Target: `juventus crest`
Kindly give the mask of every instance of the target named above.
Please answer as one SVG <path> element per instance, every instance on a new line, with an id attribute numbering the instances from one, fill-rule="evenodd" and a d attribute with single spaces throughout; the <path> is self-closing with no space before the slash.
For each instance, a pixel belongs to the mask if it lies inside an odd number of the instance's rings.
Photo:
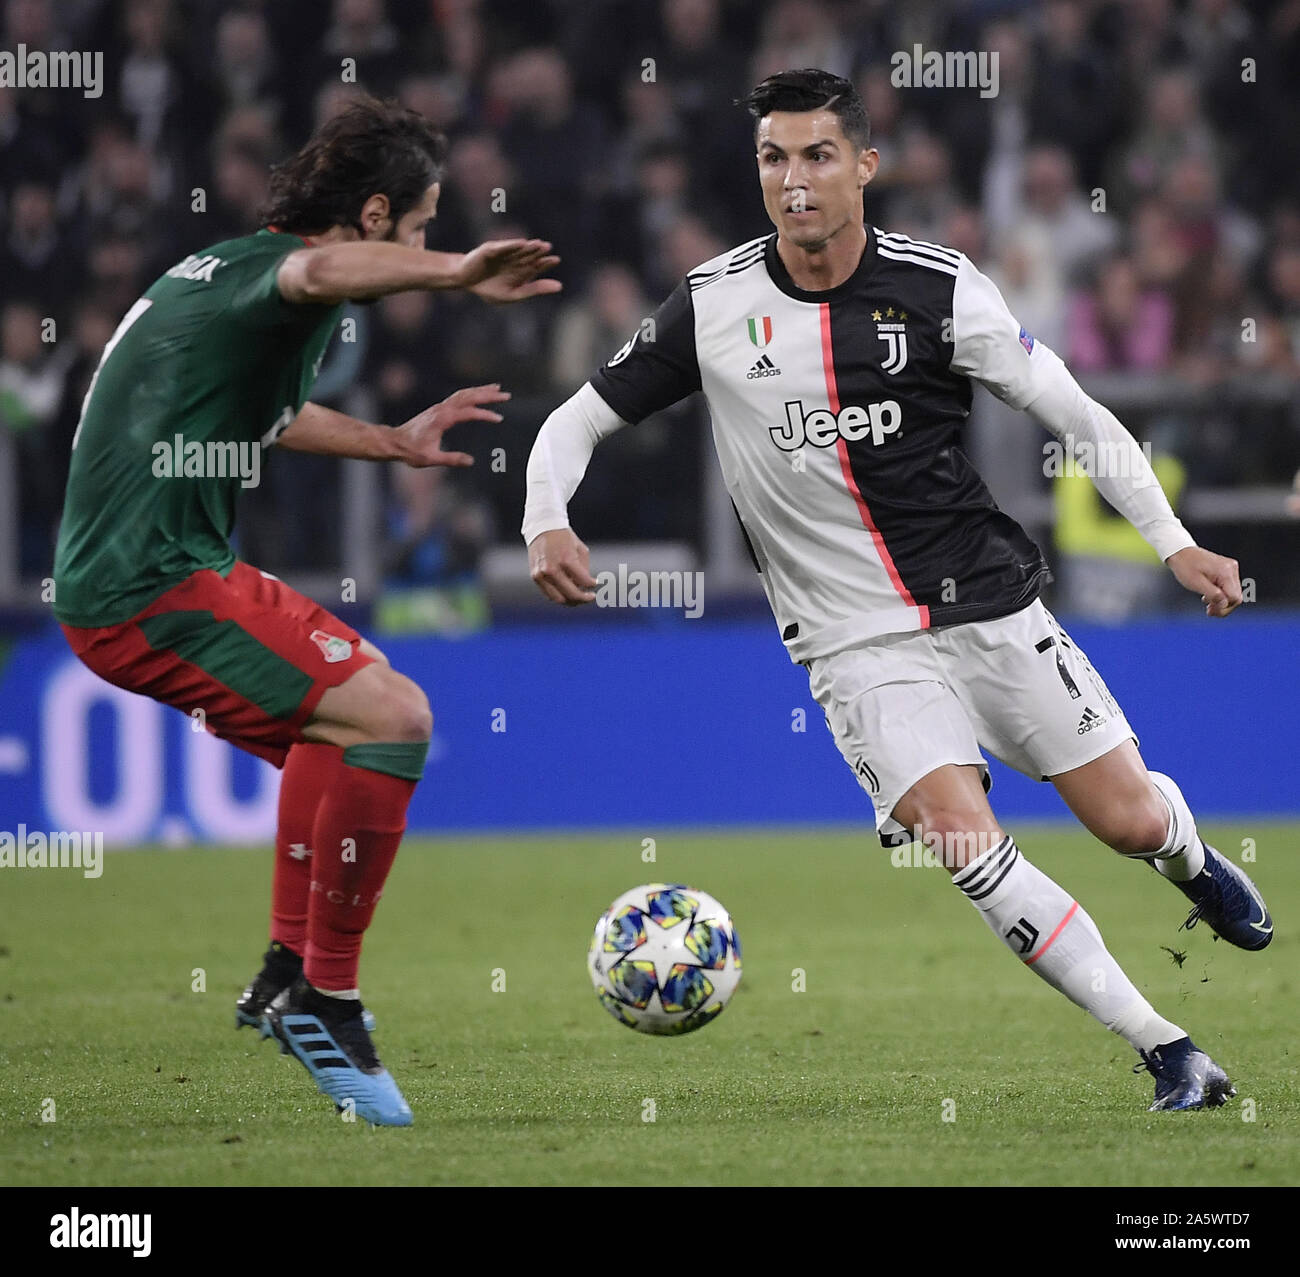
<path id="1" fill-rule="evenodd" d="M 906 327 L 907 312 L 897 312 L 892 306 L 882 313 L 879 309 L 872 311 L 872 319 L 876 322 L 877 336 L 887 347 L 886 356 L 881 365 L 883 372 L 893 375 L 898 373 L 907 365 L 908 353 Z"/>

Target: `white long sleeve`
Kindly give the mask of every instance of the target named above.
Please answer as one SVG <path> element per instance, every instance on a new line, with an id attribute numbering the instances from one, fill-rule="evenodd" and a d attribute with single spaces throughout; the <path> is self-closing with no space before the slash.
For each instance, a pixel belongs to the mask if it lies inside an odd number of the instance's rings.
<path id="1" fill-rule="evenodd" d="M 1064 445 L 1067 455 L 1077 455 L 1079 444 L 1090 444 L 1095 464 L 1089 467 L 1088 474 L 1100 494 L 1139 531 L 1163 561 L 1176 552 L 1197 544 L 1170 507 L 1148 460 L 1134 438 L 1110 410 L 1086 394 L 1057 355 L 1039 342 L 1034 350 L 1033 396 L 1025 410 Z"/>
<path id="2" fill-rule="evenodd" d="M 522 530 L 525 542 L 529 543 L 543 532 L 569 527 L 567 506 L 583 477 L 597 442 L 626 424 L 588 382 L 549 415 L 537 435 L 529 457 L 526 475 L 526 499 Z"/>
<path id="3" fill-rule="evenodd" d="M 1105 460 L 1085 470 L 1102 496 L 1134 526 L 1163 559 L 1196 543 L 1172 510 L 1144 453 L 1114 414 L 1086 394 L 1054 351 L 1028 334 L 1012 316 L 996 286 L 963 256 L 960 260 L 953 296 L 954 349 L 951 370 L 974 378 L 1009 406 L 1026 411 L 1061 442 L 1069 456 L 1076 458 L 1080 445 L 1089 444 L 1094 458 Z"/>

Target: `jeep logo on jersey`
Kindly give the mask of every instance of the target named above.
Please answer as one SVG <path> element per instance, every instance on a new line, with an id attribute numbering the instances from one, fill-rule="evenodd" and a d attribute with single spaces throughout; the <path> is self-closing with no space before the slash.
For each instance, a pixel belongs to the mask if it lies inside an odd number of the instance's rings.
<path id="1" fill-rule="evenodd" d="M 795 451 L 807 442 L 816 447 L 829 447 L 840 439 L 853 442 L 868 438 L 878 447 L 889 436 L 898 433 L 902 418 L 900 405 L 895 400 L 886 400 L 865 406 L 847 405 L 836 414 L 826 409 L 817 409 L 806 413 L 802 401 L 785 402 L 786 425 L 769 429 L 776 446 L 785 451 Z"/>

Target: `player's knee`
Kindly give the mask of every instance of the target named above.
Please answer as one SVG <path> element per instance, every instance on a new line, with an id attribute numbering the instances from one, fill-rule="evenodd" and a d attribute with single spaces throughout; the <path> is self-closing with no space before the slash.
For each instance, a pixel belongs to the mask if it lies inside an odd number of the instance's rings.
<path id="1" fill-rule="evenodd" d="M 432 734 L 433 718 L 428 699 L 422 688 L 405 676 L 389 671 L 385 681 L 384 691 L 373 728 L 378 740 L 393 742 L 419 742 L 429 740 Z"/>
<path id="2" fill-rule="evenodd" d="M 403 697 L 396 728 L 399 734 L 394 738 L 403 741 L 417 742 L 426 741 L 431 738 L 433 725 L 433 716 L 427 696 L 418 686 L 412 683 L 410 692 Z"/>
<path id="3" fill-rule="evenodd" d="M 1169 815 L 1163 801 L 1154 790 L 1149 798 L 1129 805 L 1117 813 L 1098 834 L 1107 845 L 1120 854 L 1130 856 L 1146 856 L 1159 851 L 1168 837 Z"/>
<path id="4" fill-rule="evenodd" d="M 923 834 L 935 834 L 954 839 L 995 831 L 996 824 L 987 808 L 952 804 L 920 804 L 917 814 L 917 821 Z"/>

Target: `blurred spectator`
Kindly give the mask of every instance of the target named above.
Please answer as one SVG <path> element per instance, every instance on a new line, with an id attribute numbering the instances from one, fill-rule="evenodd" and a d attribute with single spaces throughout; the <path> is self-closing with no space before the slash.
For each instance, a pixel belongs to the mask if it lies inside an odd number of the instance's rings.
<path id="1" fill-rule="evenodd" d="M 496 137 L 488 133 L 464 133 L 451 146 L 436 219 L 431 229 L 432 242 L 444 249 L 462 251 L 488 239 L 503 237 L 501 227 L 505 213 L 513 217 L 528 210 L 527 188 L 515 180 L 514 170 L 506 158 Z"/>
<path id="2" fill-rule="evenodd" d="M 312 56 L 310 41 L 304 58 L 289 70 L 300 90 L 292 95 L 302 102 L 323 85 L 358 86 L 384 93 L 392 93 L 401 78 L 406 65 L 396 28 L 389 22 L 384 0 L 333 0 L 329 7 L 330 19 L 322 33 L 317 51 Z M 312 5 L 314 11 L 324 5 Z"/>
<path id="3" fill-rule="evenodd" d="M 7 85 L 0 85 L 0 219 L 7 220 L 9 215 L 7 203 L 11 194 L 22 181 L 48 182 L 58 173 L 61 152 L 54 132 L 35 119 L 20 105 L 18 91 Z"/>
<path id="4" fill-rule="evenodd" d="M 851 51 L 838 29 L 829 6 L 821 0 L 778 0 L 770 9 L 761 27 L 760 47 L 751 66 L 751 79 L 755 83 L 779 71 L 794 67 L 817 67 L 847 78 L 852 70 Z"/>
<path id="5" fill-rule="evenodd" d="M 1201 114 L 1196 82 L 1186 69 L 1166 69 L 1148 79 L 1136 136 L 1123 152 L 1112 181 L 1111 198 L 1128 204 L 1159 190 L 1175 165 L 1186 157 L 1197 156 L 1217 170 L 1218 148 L 1210 128 Z"/>
<path id="6" fill-rule="evenodd" d="M 456 86 L 449 79 L 426 75 L 409 77 L 402 81 L 396 96 L 404 105 L 429 119 L 436 127 L 445 132 L 451 130 L 461 115 L 463 104 Z"/>
<path id="7" fill-rule="evenodd" d="M 665 296 L 691 271 L 701 264 L 724 252 L 728 245 L 712 231 L 702 219 L 690 214 L 682 217 L 670 228 L 663 241 L 663 271 L 666 285 Z"/>
<path id="8" fill-rule="evenodd" d="M 71 446 L 81 414 L 82 405 L 92 377 L 118 322 L 119 315 L 92 297 L 78 303 L 72 323 L 72 353 L 68 362 L 56 411 L 45 434 L 44 454 L 39 467 L 46 496 L 43 502 L 44 520 L 48 526 L 50 551 L 52 555 L 54 537 L 57 531 L 57 514 L 60 509 L 70 463 Z"/>
<path id="9" fill-rule="evenodd" d="M 1090 190 L 1102 182 L 1105 151 L 1116 135 L 1118 123 L 1114 106 L 1117 85 L 1101 51 L 1092 38 L 1088 28 L 1089 7 L 1074 0 L 1051 0 L 1042 7 L 1042 30 L 1034 49 L 1032 89 L 1028 101 L 1033 139 L 1058 145 L 1072 156 L 1085 188 Z"/>
<path id="10" fill-rule="evenodd" d="M 999 243 L 1009 245 L 1041 235 L 1045 250 L 1041 269 L 1055 273 L 1064 287 L 1078 283 L 1085 271 L 1117 242 L 1118 230 L 1114 215 L 1108 211 L 1093 211 L 1091 203 L 1077 187 L 1073 160 L 1065 150 L 1055 145 L 1030 147 L 1025 157 L 1019 204 L 1012 213 L 1012 219 L 999 236 Z"/>
<path id="11" fill-rule="evenodd" d="M 1277 326 L 1280 331 L 1282 349 L 1271 363 L 1276 370 L 1294 373 L 1300 363 L 1300 243 L 1285 243 L 1278 246 L 1269 257 L 1267 277 L 1268 287 L 1277 308 Z"/>
<path id="12" fill-rule="evenodd" d="M 459 583 L 475 577 L 483 548 L 490 543 L 491 521 L 485 506 L 456 492 L 452 472 L 442 467 L 415 468 L 398 465 L 389 468 L 392 496 L 388 511 L 388 539 L 385 549 L 385 578 L 391 583 L 410 585 L 441 585 Z"/>
<path id="13" fill-rule="evenodd" d="M 457 472 L 437 467 L 419 469 L 397 465 L 388 468 L 390 494 L 387 506 L 382 567 L 385 585 L 375 607 L 375 624 L 379 632 L 433 632 L 463 634 L 484 628 L 489 620 L 486 596 L 479 574 L 480 557 L 495 537 L 490 508 L 457 483 Z"/>
<path id="14" fill-rule="evenodd" d="M 174 14 L 169 0 L 126 0 L 124 15 L 127 49 L 121 63 L 116 87 L 118 106 L 132 123 L 135 140 L 149 151 L 155 151 L 169 125 L 175 127 L 182 99 L 183 71 L 169 49 L 174 33 Z"/>
<path id="15" fill-rule="evenodd" d="M 542 392 L 548 388 L 549 335 L 560 300 L 552 297 L 537 298 L 528 305 L 492 306 L 464 293 L 445 294 L 446 317 L 438 336 L 438 346 L 451 379 L 458 385 L 474 385 L 502 381 L 512 393 Z M 503 220 L 496 229 L 499 239 L 525 235 L 523 226 Z"/>
<path id="16" fill-rule="evenodd" d="M 45 313 L 62 318 L 80 280 L 83 270 L 78 248 L 56 220 L 54 189 L 46 183 L 28 180 L 14 187 L 10 207 L 8 233 L 0 247 L 0 273 L 7 296 L 46 304 Z"/>
<path id="17" fill-rule="evenodd" d="M 5 304 L 0 314 L 0 424 L 12 434 L 19 435 L 42 429 L 52 420 L 57 409 L 68 361 L 56 353 L 56 345 L 42 340 L 43 315 L 32 303 L 12 301 Z"/>
<path id="18" fill-rule="evenodd" d="M 372 310 L 374 330 L 363 375 L 365 382 L 374 388 L 379 419 L 395 427 L 450 394 L 457 387 L 445 369 L 444 350 L 451 327 L 449 309 L 455 309 L 451 298 L 413 291 L 384 298 Z"/>
<path id="19" fill-rule="evenodd" d="M 658 77 L 670 86 L 677 111 L 693 136 L 704 137 L 728 111 L 732 100 L 737 96 L 732 87 L 746 78 L 743 60 L 724 37 L 720 0 L 663 0 L 660 11 L 663 31 L 663 52 L 658 61 Z"/>
<path id="20" fill-rule="evenodd" d="M 938 137 L 928 132 L 918 130 L 907 135 L 897 169 L 897 187 L 889 205 L 890 229 L 933 242 L 940 238 L 945 221 L 962 201 L 952 178 L 949 149 Z"/>
<path id="21" fill-rule="evenodd" d="M 618 207 L 611 221 L 607 250 L 611 256 L 619 256 L 634 265 L 652 295 L 665 295 L 682 276 L 665 261 L 666 241 L 673 229 L 691 210 L 707 212 L 710 202 L 706 193 L 692 187 L 689 166 L 684 151 L 670 142 L 650 146 L 641 157 L 638 172 L 638 190 L 635 196 Z M 756 190 L 753 198 L 760 199 Z"/>
<path id="22" fill-rule="evenodd" d="M 265 15 L 255 9 L 236 9 L 223 12 L 217 23 L 213 74 L 221 115 L 238 106 L 274 101 L 279 91 L 276 60 Z"/>
<path id="23" fill-rule="evenodd" d="M 751 84 L 743 51 L 724 31 L 724 13 L 720 0 L 661 0 L 662 43 L 657 65 L 657 79 L 669 88 L 677 116 L 690 143 L 686 156 L 694 189 L 699 192 L 752 190 L 755 170 L 752 125 L 748 115 L 732 104 Z M 731 234 L 743 238 L 747 233 L 748 219 L 739 219 L 731 228 Z M 758 25 L 751 15 L 743 15 L 749 33 Z"/>
<path id="24" fill-rule="evenodd" d="M 159 263 L 159 269 L 147 270 L 145 249 L 141 240 L 133 236 L 110 231 L 95 238 L 89 250 L 87 275 L 91 284 L 91 293 L 119 318 L 162 270 L 173 264 L 173 259 Z"/>
<path id="25" fill-rule="evenodd" d="M 983 110 L 953 110 L 944 122 L 944 131 L 954 150 L 955 173 L 968 198 L 980 198 L 987 226 L 996 239 L 1019 218 L 1023 196 L 1023 165 L 1032 119 L 1029 103 L 1032 65 L 1027 31 L 1011 20 L 991 22 L 981 36 L 979 46 L 998 56 L 999 91 Z"/>
<path id="26" fill-rule="evenodd" d="M 1072 299 L 1068 323 L 1068 360 L 1075 373 L 1122 371 L 1163 371 L 1169 362 L 1172 346 L 1173 310 L 1168 297 L 1156 289 L 1142 289 L 1132 262 L 1127 256 L 1116 256 L 1103 263 L 1094 289 L 1078 294 Z"/>
<path id="27" fill-rule="evenodd" d="M 507 92 L 508 117 L 501 130 L 502 147 L 511 162 L 522 190 L 515 190 L 516 197 L 525 194 L 531 222 L 527 229 L 540 233 L 553 242 L 559 255 L 567 259 L 566 277 L 580 282 L 586 265 L 580 250 L 597 231 L 597 198 L 602 184 L 601 171 L 608 145 L 604 124 L 599 114 L 575 97 L 571 73 L 557 49 L 528 49 L 509 60 L 502 82 Z M 512 218 L 520 217 L 518 206 L 511 208 Z"/>
<path id="28" fill-rule="evenodd" d="M 43 318 L 37 308 L 27 302 L 7 302 L 0 313 L 0 431 L 12 438 L 12 446 L 4 448 L 10 457 L 16 457 L 20 482 L 19 508 L 20 570 L 25 576 L 48 570 L 49 563 L 48 529 L 51 493 L 45 487 L 46 430 L 55 417 L 71 357 L 55 343 L 42 341 Z"/>
<path id="29" fill-rule="evenodd" d="M 640 159 L 653 148 L 681 153 L 684 149 L 686 138 L 671 88 L 661 81 L 647 81 L 638 74 L 624 82 L 621 97 L 626 123 L 613 144 L 611 158 L 606 171 L 607 190 L 617 197 L 633 197 L 639 178 Z"/>
<path id="30" fill-rule="evenodd" d="M 551 379 L 557 390 L 567 394 L 577 390 L 639 327 L 643 320 L 652 313 L 654 306 L 642 291 L 635 274 L 625 266 L 617 263 L 606 263 L 595 268 L 585 294 L 565 304 L 556 323 L 551 365 Z"/>
<path id="31" fill-rule="evenodd" d="M 898 184 L 904 141 L 900 134 L 900 125 L 902 116 L 900 94 L 891 82 L 889 66 L 882 64 L 866 67 L 857 77 L 856 85 L 868 113 L 871 132 L 871 145 L 879 152 L 880 158 L 876 174 L 864 193 L 864 210 L 868 222 L 879 221 L 884 201 Z"/>
<path id="32" fill-rule="evenodd" d="M 269 188 L 268 169 L 265 159 L 259 150 L 246 144 L 235 143 L 223 147 L 217 155 L 214 174 L 215 194 L 209 238 L 214 242 L 250 234 L 260 228 L 260 212 Z"/>

